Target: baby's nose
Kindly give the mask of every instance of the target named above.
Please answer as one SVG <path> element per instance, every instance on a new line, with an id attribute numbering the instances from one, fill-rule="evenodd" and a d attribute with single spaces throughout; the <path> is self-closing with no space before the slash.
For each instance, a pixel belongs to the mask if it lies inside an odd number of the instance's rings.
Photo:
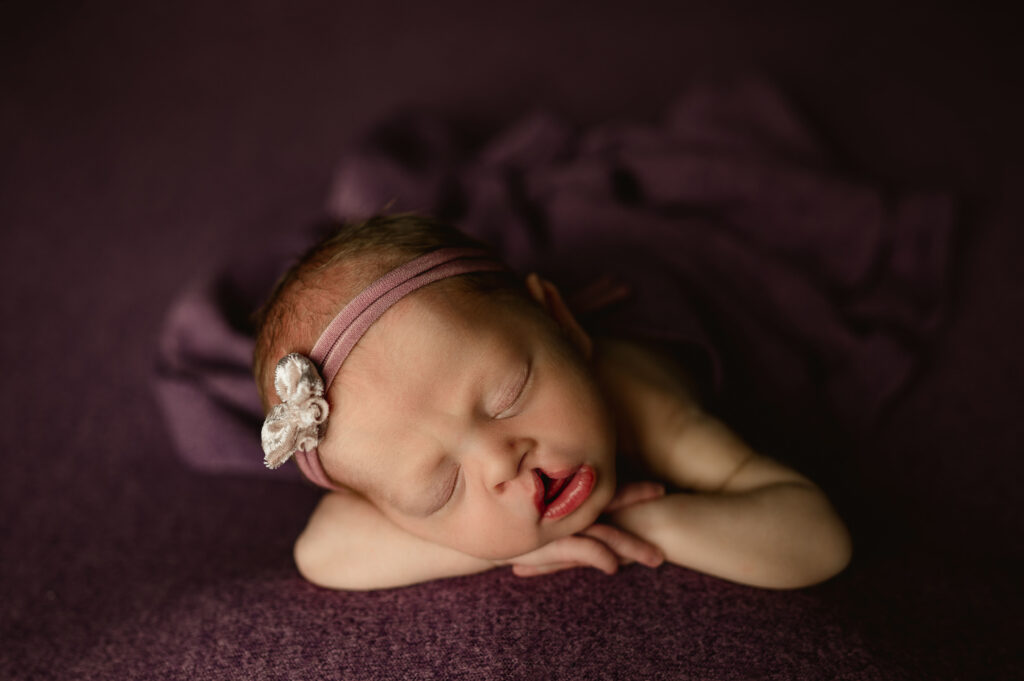
<path id="1" fill-rule="evenodd" d="M 481 456 L 481 465 L 484 481 L 488 488 L 494 490 L 502 490 L 506 483 L 514 480 L 525 473 L 529 473 L 529 469 L 525 462 L 534 445 L 531 440 L 520 438 L 499 438 L 489 443 L 483 448 Z"/>

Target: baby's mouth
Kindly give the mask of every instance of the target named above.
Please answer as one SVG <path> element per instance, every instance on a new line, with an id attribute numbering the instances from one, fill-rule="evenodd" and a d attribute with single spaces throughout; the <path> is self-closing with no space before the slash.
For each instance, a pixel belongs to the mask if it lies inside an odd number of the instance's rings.
<path id="1" fill-rule="evenodd" d="M 571 513 L 583 503 L 592 491 L 596 476 L 594 471 L 589 465 L 582 465 L 566 471 L 547 471 L 538 468 L 534 468 L 535 489 L 534 502 L 542 519 L 551 519 L 563 517 Z"/>
<path id="2" fill-rule="evenodd" d="M 545 506 L 549 505 L 562 491 L 568 483 L 572 474 L 564 477 L 558 478 L 547 475 L 542 469 L 535 469 L 539 476 L 544 487 L 543 501 Z"/>

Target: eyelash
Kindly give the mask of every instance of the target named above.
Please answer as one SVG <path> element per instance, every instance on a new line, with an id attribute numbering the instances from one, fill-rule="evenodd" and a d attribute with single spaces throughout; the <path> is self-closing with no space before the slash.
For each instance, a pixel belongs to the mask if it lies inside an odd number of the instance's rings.
<path id="1" fill-rule="evenodd" d="M 507 412 L 511 411 L 521 400 L 533 376 L 532 363 L 528 363 L 522 380 L 517 385 L 514 390 L 514 395 L 511 402 L 506 406 L 503 405 L 496 413 L 493 418 L 497 419 L 508 418 Z"/>
<path id="2" fill-rule="evenodd" d="M 461 466 L 457 466 L 452 477 L 452 482 L 448 488 L 448 492 L 443 503 L 438 507 L 435 513 L 447 507 L 454 496 L 455 491 L 458 485 L 461 470 Z"/>

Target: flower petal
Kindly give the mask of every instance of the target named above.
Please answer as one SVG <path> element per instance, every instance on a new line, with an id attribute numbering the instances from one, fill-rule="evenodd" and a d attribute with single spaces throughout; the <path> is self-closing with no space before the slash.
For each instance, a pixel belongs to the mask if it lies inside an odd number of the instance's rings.
<path id="1" fill-rule="evenodd" d="M 277 468 L 289 459 L 297 450 L 312 451 L 319 445 L 324 424 L 329 416 L 329 405 L 323 397 L 323 383 L 315 364 L 301 353 L 291 353 L 280 360 L 275 369 L 275 389 L 282 402 L 272 408 L 263 425 L 261 436 L 265 457 L 265 464 L 270 468 Z"/>
<path id="2" fill-rule="evenodd" d="M 279 404 L 274 407 L 268 415 L 261 430 L 261 441 L 265 456 L 265 464 L 268 468 L 275 469 L 284 463 L 294 453 L 298 431 L 293 412 L 286 404 Z"/>
<path id="3" fill-rule="evenodd" d="M 291 353 L 280 360 L 275 369 L 275 389 L 280 399 L 285 402 L 303 401 L 311 397 L 321 397 L 323 393 L 323 382 L 316 367 L 311 360 L 299 353 Z"/>

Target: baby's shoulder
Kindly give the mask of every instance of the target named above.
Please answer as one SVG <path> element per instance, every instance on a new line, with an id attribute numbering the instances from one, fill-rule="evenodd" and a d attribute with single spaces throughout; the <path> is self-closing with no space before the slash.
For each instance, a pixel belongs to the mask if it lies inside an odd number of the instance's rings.
<path id="1" fill-rule="evenodd" d="M 641 466 L 657 468 L 653 463 L 667 456 L 674 450 L 679 434 L 702 412 L 692 377 L 682 363 L 670 353 L 655 344 L 619 339 L 605 339 L 595 344 L 594 361 L 595 374 L 616 424 L 620 454 Z"/>
<path id="2" fill-rule="evenodd" d="M 632 379 L 627 382 L 645 384 L 649 390 L 662 393 L 665 397 L 691 404 L 700 404 L 700 390 L 696 376 L 698 372 L 684 348 L 674 344 L 650 340 L 603 337 L 595 340 L 594 367 L 599 377 L 613 378 L 612 384 L 616 386 L 623 380 Z"/>

